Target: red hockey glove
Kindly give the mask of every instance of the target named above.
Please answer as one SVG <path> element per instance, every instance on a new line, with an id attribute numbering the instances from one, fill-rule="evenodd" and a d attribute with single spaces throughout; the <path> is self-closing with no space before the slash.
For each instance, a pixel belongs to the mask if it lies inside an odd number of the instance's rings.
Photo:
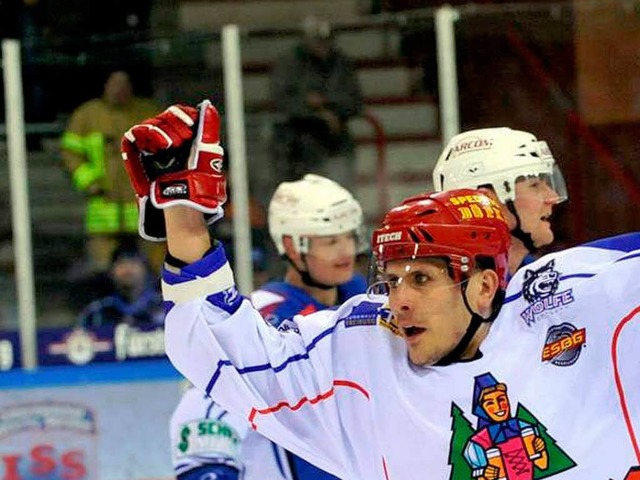
<path id="1" fill-rule="evenodd" d="M 217 111 L 207 99 L 196 108 L 180 105 L 173 105 L 159 115 L 133 127 L 125 133 L 122 142 L 123 160 L 136 194 L 139 210 L 139 231 L 142 237 L 154 241 L 162 241 L 167 237 L 162 209 L 177 205 L 185 205 L 205 213 L 208 223 L 212 223 L 223 216 L 222 206 L 226 199 L 226 181 L 222 170 L 223 150 L 219 143 L 220 119 Z"/>

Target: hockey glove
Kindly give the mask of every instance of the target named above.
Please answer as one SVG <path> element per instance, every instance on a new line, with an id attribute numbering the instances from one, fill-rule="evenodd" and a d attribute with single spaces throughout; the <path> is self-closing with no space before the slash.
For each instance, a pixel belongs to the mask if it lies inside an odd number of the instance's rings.
<path id="1" fill-rule="evenodd" d="M 220 120 L 217 110 L 206 100 L 196 108 L 180 105 L 173 105 L 159 115 L 136 125 L 126 132 L 122 141 L 122 153 L 125 167 L 135 190 L 139 211 L 139 233 L 144 239 L 160 242 L 166 238 L 166 231 L 162 209 L 177 205 L 185 205 L 204 213 L 208 223 L 212 223 L 223 216 L 222 206 L 226 200 L 226 180 L 222 171 L 223 150 L 219 143 Z"/>

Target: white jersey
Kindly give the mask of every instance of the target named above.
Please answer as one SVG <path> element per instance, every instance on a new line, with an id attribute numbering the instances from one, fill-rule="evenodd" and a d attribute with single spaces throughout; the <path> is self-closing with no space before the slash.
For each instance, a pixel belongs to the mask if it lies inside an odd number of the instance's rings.
<path id="1" fill-rule="evenodd" d="M 250 429 L 246 418 L 227 412 L 196 388 L 189 388 L 183 395 L 170 420 L 171 443 L 174 471 L 177 476 L 194 469 L 207 465 L 226 465 L 236 468 L 243 480 L 288 480 L 292 478 L 284 451 L 269 440 Z"/>
<path id="2" fill-rule="evenodd" d="M 164 271 L 164 296 L 172 305 L 165 320 L 168 357 L 181 372 L 226 409 L 247 419 L 253 428 L 289 450 L 341 478 L 363 480 L 455 480 L 488 477 L 490 472 L 503 479 L 622 480 L 632 467 L 640 464 L 640 364 L 638 353 L 640 346 L 640 235 L 632 235 L 625 242 L 614 239 L 608 247 L 581 246 L 544 257 L 520 270 L 509 283 L 505 305 L 481 347 L 481 358 L 447 366 L 417 367 L 408 362 L 406 344 L 390 318 L 385 297 L 356 296 L 336 310 L 316 312 L 301 321 L 287 322 L 282 332 L 265 323 L 247 300 L 238 296 L 221 247 L 180 271 Z M 482 394 L 499 390 L 508 396 L 506 421 L 493 423 L 485 414 Z"/>

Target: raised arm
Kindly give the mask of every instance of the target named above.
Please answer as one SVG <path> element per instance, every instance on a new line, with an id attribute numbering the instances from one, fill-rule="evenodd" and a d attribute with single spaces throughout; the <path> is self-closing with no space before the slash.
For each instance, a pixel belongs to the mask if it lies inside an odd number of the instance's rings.
<path id="1" fill-rule="evenodd" d="M 163 295 L 167 308 L 165 334 L 167 354 L 176 368 L 225 409 L 242 416 L 256 429 L 281 445 L 327 471 L 343 477 L 347 470 L 342 445 L 346 440 L 341 437 L 340 419 L 335 397 L 330 396 L 304 409 L 294 407 L 333 390 L 332 343 L 326 332 L 333 332 L 337 321 L 336 312 L 321 312 L 316 319 L 305 320 L 305 328 L 291 328 L 286 333 L 278 331 L 264 321 L 248 300 L 239 295 L 222 245 L 210 240 L 207 224 L 222 217 L 222 204 L 226 200 L 224 176 L 222 172 L 222 149 L 218 142 L 219 123 L 217 113 L 207 102 L 198 110 L 180 106 L 171 107 L 162 114 L 130 129 L 123 140 L 123 158 L 137 195 L 140 212 L 140 231 L 143 237 L 153 240 L 167 239 L 169 253 L 163 274 Z"/>
<path id="2" fill-rule="evenodd" d="M 189 207 L 181 206 L 176 206 L 164 210 L 164 216 L 166 224 L 167 240 L 167 248 L 170 255 L 175 258 L 187 264 L 193 263 L 201 259 L 204 255 L 211 247 L 211 241 L 207 225 L 205 221 L 204 215 L 200 212 Z"/>

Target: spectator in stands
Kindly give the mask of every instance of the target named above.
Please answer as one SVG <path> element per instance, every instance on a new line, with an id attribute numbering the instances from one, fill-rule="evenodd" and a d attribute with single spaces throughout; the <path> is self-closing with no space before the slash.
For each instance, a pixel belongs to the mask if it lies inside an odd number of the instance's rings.
<path id="1" fill-rule="evenodd" d="M 349 190 L 353 190 L 355 171 L 354 143 L 347 126 L 348 120 L 360 113 L 364 106 L 360 86 L 350 60 L 333 45 L 330 23 L 316 17 L 308 17 L 303 23 L 303 39 L 293 50 L 277 60 L 273 70 L 271 87 L 272 99 L 278 114 L 274 139 L 274 160 L 276 164 L 274 170 L 286 177 L 273 179 L 277 182 L 298 179 L 306 173 L 315 172 L 335 180 Z"/>
<path id="2" fill-rule="evenodd" d="M 135 97 L 130 76 L 124 71 L 114 71 L 107 78 L 102 96 L 85 102 L 74 111 L 61 140 L 62 157 L 76 187 L 87 195 L 88 199 L 85 221 L 85 230 L 87 237 L 88 270 L 92 273 L 108 271 L 110 258 L 117 245 L 118 235 L 137 232 L 138 215 L 133 193 L 123 166 L 119 147 L 121 137 L 129 126 L 158 113 L 162 110 L 153 100 Z M 164 252 L 156 246 L 148 255 L 153 267 L 159 271 Z"/>
<path id="3" fill-rule="evenodd" d="M 124 323 L 137 326 L 144 325 L 161 325 L 164 318 L 164 311 L 157 283 L 152 275 L 146 258 L 133 241 L 123 241 L 114 251 L 109 274 L 112 285 L 112 293 L 102 298 L 93 301 L 81 312 L 78 323 L 83 326 L 100 326 Z"/>

